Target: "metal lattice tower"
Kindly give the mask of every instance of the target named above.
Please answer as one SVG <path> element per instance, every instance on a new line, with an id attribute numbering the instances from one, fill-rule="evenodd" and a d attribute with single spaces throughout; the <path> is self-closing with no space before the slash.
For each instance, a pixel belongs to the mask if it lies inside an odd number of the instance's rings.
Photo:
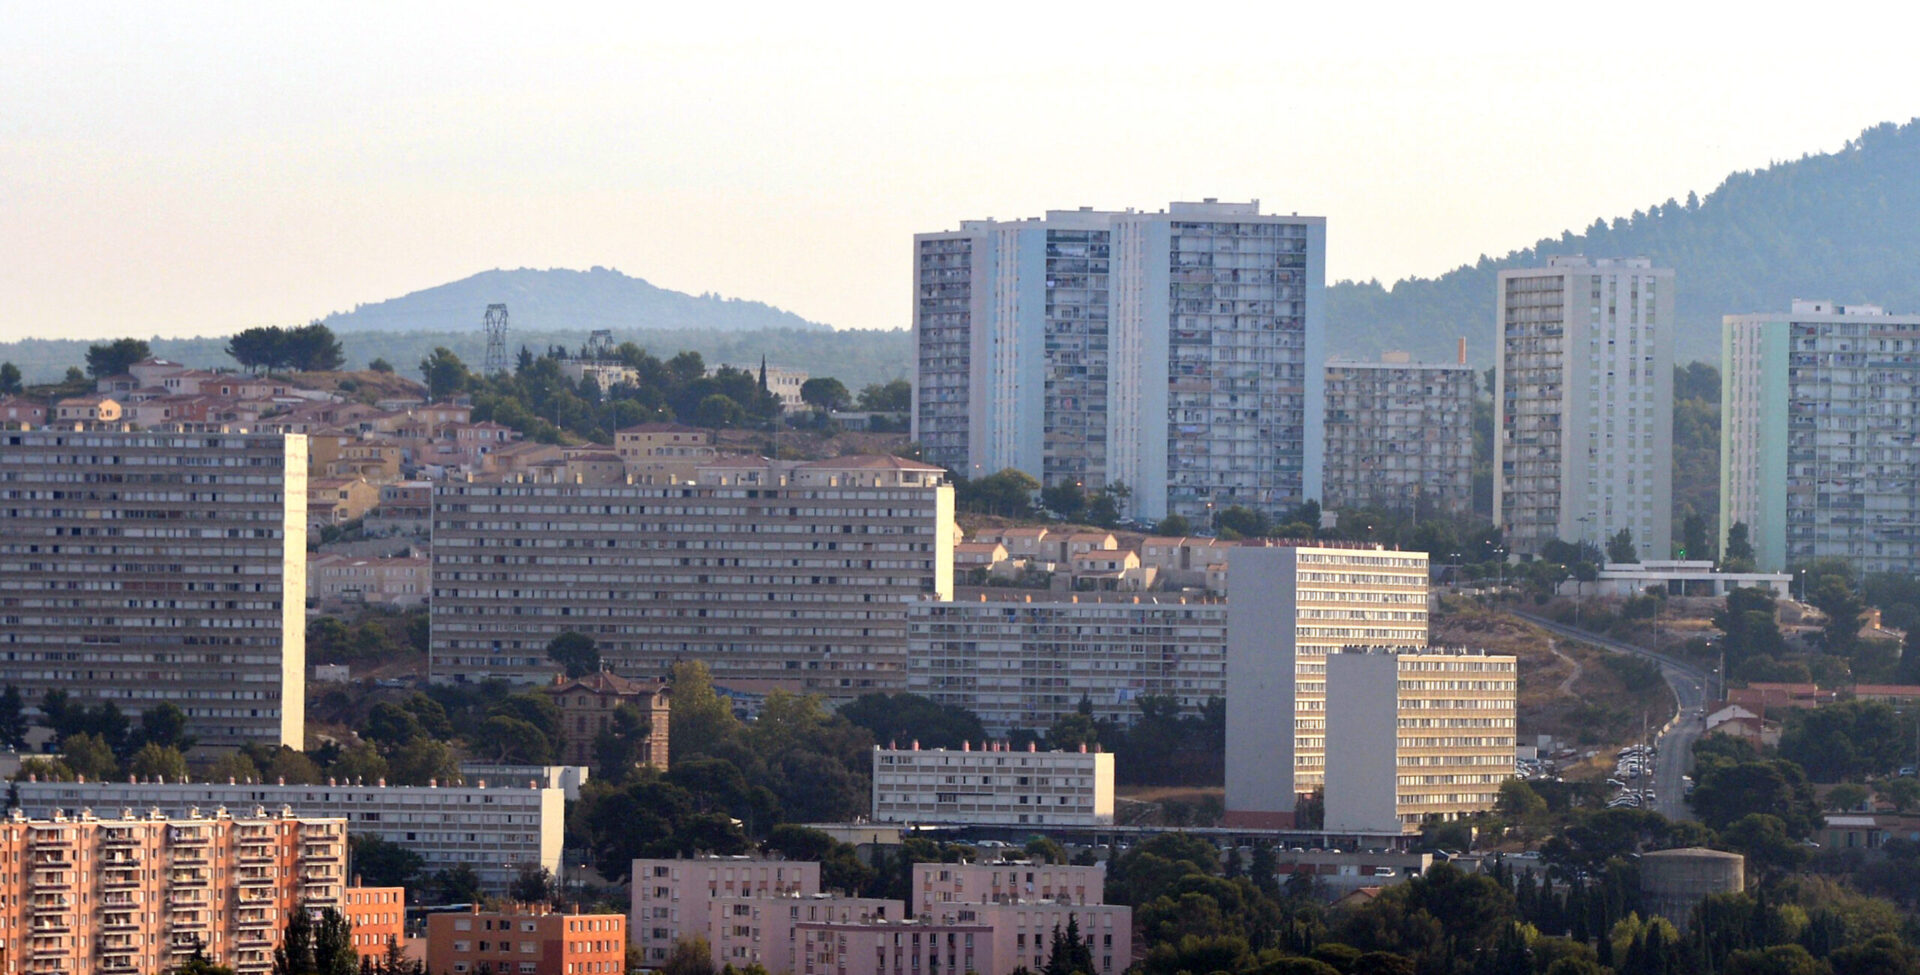
<path id="1" fill-rule="evenodd" d="M 600 329 L 591 332 L 583 350 L 582 358 L 595 361 L 613 359 L 614 347 L 610 330 Z"/>
<path id="2" fill-rule="evenodd" d="M 487 345 L 484 363 L 483 374 L 489 376 L 507 372 L 506 334 L 508 330 L 508 310 L 504 303 L 496 303 L 487 305 L 484 318 L 484 326 L 487 336 Z"/>

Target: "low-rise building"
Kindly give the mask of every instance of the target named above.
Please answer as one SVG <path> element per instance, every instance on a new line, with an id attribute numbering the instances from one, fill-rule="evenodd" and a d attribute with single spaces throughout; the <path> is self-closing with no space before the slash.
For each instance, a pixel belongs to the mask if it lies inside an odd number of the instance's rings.
<path id="1" fill-rule="evenodd" d="M 366 887 L 357 885 L 345 888 L 338 910 L 351 925 L 352 945 L 360 959 L 378 964 L 387 958 L 390 943 L 396 946 L 403 945 L 405 940 L 405 887 Z"/>
<path id="2" fill-rule="evenodd" d="M 170 970 L 201 948 L 213 964 L 229 966 L 240 975 L 269 973 L 289 913 L 298 909 L 318 910 L 340 905 L 345 880 L 346 830 L 341 819 L 300 817 L 286 810 L 235 817 L 225 809 L 171 819 L 157 811 L 122 810 L 118 817 L 102 818 L 85 808 L 69 807 L 35 818 L 16 808 L 0 824 L 0 845 L 10 866 L 0 877 L 0 964 L 8 972 L 61 972 L 120 975 Z"/>
<path id="3" fill-rule="evenodd" d="M 48 410 L 44 404 L 16 396 L 0 396 L 0 429 L 17 430 L 39 429 L 47 424 Z"/>
<path id="4" fill-rule="evenodd" d="M 1114 820 L 1114 757 L 1105 752 L 1015 750 L 1005 743 L 987 743 L 981 750 L 919 749 L 916 741 L 911 748 L 874 747 L 872 819 L 877 822 L 947 823 L 977 825 L 1110 825 Z"/>
<path id="5" fill-rule="evenodd" d="M 876 921 L 905 921 L 906 909 L 901 901 L 820 893 L 773 896 L 739 896 L 714 898 L 710 903 L 706 937 L 710 946 L 712 963 L 717 970 L 731 965 L 737 972 L 757 963 L 769 972 L 796 972 L 797 926 L 809 923 L 855 924 Z"/>
<path id="6" fill-rule="evenodd" d="M 340 525 L 363 517 L 375 507 L 379 499 L 379 492 L 376 486 L 357 478 L 320 477 L 310 480 L 308 490 L 308 523 L 311 530 Z"/>
<path id="7" fill-rule="evenodd" d="M 711 431 L 673 423 L 642 423 L 615 432 L 614 452 L 620 457 L 633 483 L 648 485 L 693 482 L 698 467 L 718 458 Z"/>
<path id="8" fill-rule="evenodd" d="M 564 821 L 564 797 L 560 789 L 516 787 L 513 783 L 426 787 L 342 784 L 287 785 L 256 783 L 115 782 L 111 784 L 28 780 L 15 783 L 20 808 L 29 816 L 48 817 L 56 810 L 82 809 L 155 808 L 175 817 L 188 817 L 197 810 L 217 809 L 288 808 L 299 816 L 344 818 L 353 835 L 377 837 L 406 847 L 422 857 L 426 874 L 464 865 L 475 870 L 488 890 L 503 891 L 523 865 L 536 864 L 558 873 Z"/>
<path id="9" fill-rule="evenodd" d="M 427 605 L 431 584 L 431 564 L 428 558 L 413 556 L 381 557 L 355 557 L 336 554 L 315 554 L 308 556 L 308 593 L 319 605 L 353 604 L 412 608 Z"/>
<path id="10" fill-rule="evenodd" d="M 427 970 L 435 975 L 479 973 L 526 975 L 618 975 L 625 972 L 626 918 L 617 914 L 556 913 L 540 907 L 524 906 L 507 910 L 482 910 L 477 906 L 469 913 L 441 913 L 428 916 L 426 958 Z"/>
<path id="11" fill-rule="evenodd" d="M 122 421 L 123 408 L 121 403 L 109 396 L 95 394 L 61 399 L 55 403 L 54 422 L 64 429 L 79 429 L 84 430 L 103 429 Z"/>
<path id="12" fill-rule="evenodd" d="M 1198 713 L 1209 701 L 1225 698 L 1227 606 L 1223 601 L 1175 595 L 1145 594 L 1113 597 L 1030 595 L 1003 589 L 970 601 L 920 601 L 908 607 L 908 691 L 976 713 L 990 735 L 1003 736 L 1017 729 L 1043 731 L 1087 701 L 1096 719 L 1130 724 L 1140 716 L 1138 701 L 1147 696 L 1172 698 L 1185 711 Z"/>
<path id="13" fill-rule="evenodd" d="M 929 915 L 956 904 L 1007 904 L 1019 902 L 1044 902 L 1082 905 L 1103 903 L 1106 865 L 1059 865 L 1029 860 L 994 861 L 951 863 L 916 863 L 913 868 L 913 904 L 915 915 Z"/>
<path id="14" fill-rule="evenodd" d="M 1758 588 L 1767 590 L 1777 599 L 1789 598 L 1792 575 L 1788 573 L 1740 573 L 1719 571 L 1711 560 L 1650 560 L 1640 563 L 1606 563 L 1593 581 L 1568 580 L 1559 584 L 1558 591 L 1561 595 L 1628 597 L 1642 595 L 1653 589 L 1663 590 L 1668 596 L 1724 598 L 1733 588 Z"/>
<path id="15" fill-rule="evenodd" d="M 748 897 L 785 898 L 814 895 L 820 893 L 820 865 L 816 862 L 756 859 L 745 857 L 703 857 L 692 859 L 637 859 L 632 862 L 630 880 L 631 898 L 630 931 L 646 967 L 658 967 L 668 956 L 677 940 L 693 937 L 708 937 L 714 900 Z"/>
<path id="16" fill-rule="evenodd" d="M 1501 783 L 1514 775 L 1516 657 L 1471 651 L 1365 648 L 1332 653 L 1326 657 L 1326 718 L 1325 829 L 1337 832 L 1416 832 L 1428 817 L 1449 820 L 1492 809 Z"/>
<path id="17" fill-rule="evenodd" d="M 642 764 L 664 772 L 669 764 L 670 688 L 662 681 L 630 680 L 604 670 L 575 679 L 559 675 L 548 691 L 560 712 L 560 739 L 557 743 L 562 760 L 583 766 L 593 764 L 595 743 L 600 733 L 612 728 L 619 708 L 630 707 L 638 712 L 648 731 Z"/>

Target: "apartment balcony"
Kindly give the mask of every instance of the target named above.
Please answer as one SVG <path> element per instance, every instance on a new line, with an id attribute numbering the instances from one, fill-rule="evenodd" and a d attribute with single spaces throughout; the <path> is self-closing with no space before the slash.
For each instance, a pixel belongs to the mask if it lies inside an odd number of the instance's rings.
<path id="1" fill-rule="evenodd" d="M 99 959 L 97 971 L 109 975 L 116 975 L 116 973 L 134 973 L 139 970 L 134 962 L 134 955 L 130 952 L 105 956 Z"/>
<path id="2" fill-rule="evenodd" d="M 137 929 L 136 915 L 130 912 L 110 912 L 105 914 L 101 925 L 104 930 L 111 931 L 123 931 Z"/>
<path id="3" fill-rule="evenodd" d="M 239 887 L 271 887 L 277 882 L 271 871 L 243 870 L 237 880 Z"/>
<path id="4" fill-rule="evenodd" d="M 102 839 L 102 847 L 109 849 L 118 849 L 132 847 L 139 843 L 139 839 L 131 830 L 114 830 L 106 832 Z"/>
<path id="5" fill-rule="evenodd" d="M 72 931 L 73 923 L 70 913 L 57 915 L 40 915 L 33 918 L 29 929 L 35 934 L 62 934 Z"/>
<path id="6" fill-rule="evenodd" d="M 74 885 L 73 873 L 68 870 L 36 870 L 31 874 L 30 885 L 36 890 L 71 890 Z"/>

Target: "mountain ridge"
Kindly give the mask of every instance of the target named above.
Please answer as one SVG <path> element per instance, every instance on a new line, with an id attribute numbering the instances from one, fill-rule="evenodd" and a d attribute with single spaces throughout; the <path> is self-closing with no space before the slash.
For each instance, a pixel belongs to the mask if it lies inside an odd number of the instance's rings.
<path id="1" fill-rule="evenodd" d="M 382 331 L 450 332 L 479 329 L 487 304 L 506 303 L 512 329 L 529 331 L 668 330 L 708 329 L 725 332 L 771 330 L 832 331 L 831 327 L 763 302 L 708 293 L 698 296 L 663 288 L 611 268 L 596 266 L 586 270 L 559 268 L 490 269 L 453 281 L 327 315 L 322 321 L 338 333 Z"/>
<path id="2" fill-rule="evenodd" d="M 1329 353 L 1369 359 L 1388 349 L 1406 350 L 1427 361 L 1452 361 L 1456 336 L 1467 336 L 1470 361 L 1483 368 L 1493 362 L 1496 272 L 1509 268 L 1542 266 L 1549 256 L 1644 257 L 1676 271 L 1676 362 L 1719 360 L 1721 315 L 1786 310 L 1793 298 L 1828 298 L 1845 303 L 1874 303 L 1896 312 L 1920 311 L 1920 277 L 1911 271 L 1920 259 L 1920 142 L 1920 119 L 1871 126 L 1839 150 L 1732 173 L 1705 197 L 1674 198 L 1610 221 L 1601 218 L 1579 233 L 1568 230 L 1497 258 L 1485 256 L 1433 278 L 1411 277 L 1385 287 L 1377 281 L 1339 281 L 1327 287 Z"/>

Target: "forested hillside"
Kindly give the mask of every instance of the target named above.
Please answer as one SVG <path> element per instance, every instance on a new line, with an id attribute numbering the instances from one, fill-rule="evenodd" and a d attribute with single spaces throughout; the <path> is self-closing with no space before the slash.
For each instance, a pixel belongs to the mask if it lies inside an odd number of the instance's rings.
<path id="1" fill-rule="evenodd" d="M 1492 363 L 1495 279 L 1499 269 L 1539 265 L 1553 255 L 1646 256 L 1675 270 L 1680 331 L 1675 361 L 1718 361 L 1721 315 L 1784 309 L 1794 297 L 1876 303 L 1897 311 L 1920 311 L 1920 203 L 1920 119 L 1901 125 L 1886 123 L 1867 130 L 1840 151 L 1775 164 L 1763 170 L 1735 173 L 1702 200 L 1691 192 L 1611 220 L 1597 220 L 1582 232 L 1566 232 L 1495 260 L 1486 256 L 1435 279 L 1407 279 L 1386 288 L 1377 282 L 1341 282 L 1328 288 L 1329 351 L 1368 358 L 1385 349 L 1406 349 L 1430 361 L 1451 359 L 1456 336 L 1466 335 L 1472 360 L 1481 367 Z"/>
<path id="2" fill-rule="evenodd" d="M 912 356 L 908 331 L 821 331 L 775 330 L 737 332 L 613 329 L 615 344 L 629 341 L 666 357 L 687 350 L 699 353 L 707 363 L 757 367 L 763 354 L 770 364 L 803 370 L 814 376 L 833 376 L 853 389 L 908 377 Z M 357 332 L 338 335 L 348 368 L 360 368 L 381 357 L 411 376 L 417 376 L 415 365 L 439 347 L 446 347 L 477 368 L 484 360 L 485 340 L 477 316 L 472 326 L 456 332 Z M 83 361 L 90 342 L 84 340 L 31 340 L 0 344 L 0 362 L 11 361 L 20 368 L 27 383 L 57 382 L 68 368 Z M 225 352 L 227 338 L 153 339 L 149 342 L 153 355 L 201 368 L 237 368 L 241 365 Z M 541 354 L 554 345 L 578 350 L 588 337 L 585 331 L 528 331 L 515 328 L 509 335 L 509 349 L 524 347 Z"/>

